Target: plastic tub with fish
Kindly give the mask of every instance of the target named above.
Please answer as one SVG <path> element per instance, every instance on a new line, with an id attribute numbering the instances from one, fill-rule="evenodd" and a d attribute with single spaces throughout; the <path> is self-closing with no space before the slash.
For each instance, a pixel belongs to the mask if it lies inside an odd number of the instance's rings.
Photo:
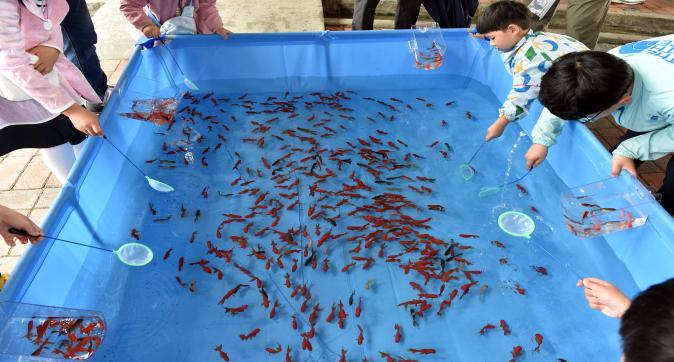
<path id="1" fill-rule="evenodd" d="M 102 139 L 90 141 L 44 224 L 46 234 L 111 249 L 128 242 L 140 242 L 154 249 L 154 261 L 143 267 L 131 267 L 119 262 L 113 253 L 48 239 L 28 250 L 2 295 L 5 300 L 102 312 L 106 322 L 105 338 L 90 359 L 100 361 L 129 361 L 306 360 L 317 361 L 403 359 L 430 361 L 558 360 L 583 361 L 620 359 L 618 322 L 588 308 L 576 281 L 579 275 L 609 279 L 630 295 L 673 274 L 672 219 L 654 202 L 638 206 L 649 217 L 642 227 L 582 240 L 567 231 L 559 202 L 562 191 L 609 177 L 610 155 L 583 125 L 569 125 L 545 163 L 514 184 L 507 183 L 526 174 L 523 156 L 531 141 L 527 135 L 542 107 L 536 103 L 527 119 L 510 126 L 502 137 L 483 146 L 470 163 L 474 175 L 466 181 L 459 169 L 483 142 L 485 129 L 494 119 L 511 82 L 496 51 L 461 31 L 443 31 L 446 48 L 441 68 L 431 71 L 416 68 L 407 46 L 410 31 L 244 35 L 235 35 L 225 42 L 210 36 L 177 39 L 163 47 L 136 51 L 102 117 L 108 138 L 147 174 L 176 188 L 165 194 L 151 190 L 139 172 Z M 497 220 L 505 210 L 530 214 L 536 225 L 530 240 L 503 233 Z M 625 178 L 618 180 L 626 192 L 642 186 Z M 487 197 L 478 197 L 481 188 L 505 184 Z M 57 347 L 48 345 L 40 352 L 46 357 Z"/>

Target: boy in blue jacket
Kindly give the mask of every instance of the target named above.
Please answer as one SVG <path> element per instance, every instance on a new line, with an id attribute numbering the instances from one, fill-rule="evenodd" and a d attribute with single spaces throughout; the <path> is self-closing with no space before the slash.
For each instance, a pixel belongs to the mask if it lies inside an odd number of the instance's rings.
<path id="1" fill-rule="evenodd" d="M 623 169 L 635 176 L 638 161 L 655 160 L 674 152 L 674 70 L 674 34 L 620 46 L 607 53 L 593 51 L 570 53 L 556 60 L 542 79 L 539 99 L 546 108 L 537 122 L 532 133 L 533 144 L 525 156 L 528 168 L 537 167 L 546 157 L 549 149 L 555 142 L 561 131 L 565 121 L 591 122 L 612 114 L 617 123 L 628 130 L 623 140 L 614 150 L 611 173 L 616 177 Z M 674 158 L 667 163 L 665 180 L 659 191 L 662 196 L 661 204 L 670 214 L 674 214 Z"/>

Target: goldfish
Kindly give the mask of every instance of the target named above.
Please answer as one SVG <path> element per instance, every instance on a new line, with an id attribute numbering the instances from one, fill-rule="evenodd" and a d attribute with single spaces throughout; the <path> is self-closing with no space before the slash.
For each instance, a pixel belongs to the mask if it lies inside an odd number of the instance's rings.
<path id="1" fill-rule="evenodd" d="M 319 310 L 320 310 L 320 304 L 318 303 L 313 307 L 312 312 L 309 317 L 309 321 L 312 326 L 315 325 L 316 318 L 317 318 Z"/>
<path id="2" fill-rule="evenodd" d="M 137 240 L 140 240 L 139 231 L 135 228 L 131 230 L 131 236 Z"/>
<path id="3" fill-rule="evenodd" d="M 357 338 L 357 341 L 358 345 L 362 345 L 364 338 L 363 334 L 363 330 L 361 326 L 359 325 L 357 325 L 357 327 L 359 330 L 359 334 Z"/>
<path id="4" fill-rule="evenodd" d="M 276 354 L 282 351 L 283 348 L 282 347 L 280 343 L 278 343 L 276 348 L 269 347 L 265 348 L 265 351 L 271 354 Z"/>
<path id="5" fill-rule="evenodd" d="M 245 334 L 240 334 L 239 336 L 241 340 L 248 340 L 256 337 L 258 333 L 262 330 L 260 328 L 256 328 L 249 333 L 244 335 Z"/>
<path id="6" fill-rule="evenodd" d="M 219 304 L 224 304 L 226 300 L 237 292 L 243 287 L 247 287 L 249 285 L 247 284 L 239 284 L 226 293 L 225 294 L 220 300 L 218 303 Z"/>
<path id="7" fill-rule="evenodd" d="M 499 241 L 498 240 L 494 240 L 490 243 L 495 246 L 501 248 L 505 248 L 505 245 Z"/>
<path id="8" fill-rule="evenodd" d="M 214 350 L 218 352 L 219 352 L 220 358 L 225 361 L 230 361 L 229 357 L 226 352 L 225 353 L 222 349 L 222 344 L 219 344 Z"/>
<path id="9" fill-rule="evenodd" d="M 261 288 L 260 291 L 261 296 L 262 300 L 262 305 L 265 307 L 263 308 L 267 308 L 269 307 L 269 303 L 268 296 L 264 288 Z"/>
<path id="10" fill-rule="evenodd" d="M 469 291 L 471 287 L 477 283 L 476 281 L 472 281 L 472 282 L 465 284 L 461 286 L 461 289 L 463 292 L 459 299 L 462 299 Z"/>
<path id="11" fill-rule="evenodd" d="M 394 327 L 396 332 L 395 333 L 394 337 L 395 343 L 400 343 L 401 339 L 401 328 L 399 324 L 395 324 Z"/>
<path id="12" fill-rule="evenodd" d="M 531 265 L 533 266 L 530 266 L 533 270 L 542 275 L 549 275 L 547 270 L 545 267 L 541 266 L 537 266 Z"/>
<path id="13" fill-rule="evenodd" d="M 326 320 L 327 323 L 331 322 L 334 318 L 335 313 L 336 309 L 336 304 L 333 302 L 331 309 L 331 311 L 327 317 Z"/>
<path id="14" fill-rule="evenodd" d="M 479 235 L 473 234 L 459 234 L 459 237 L 464 238 L 479 238 Z"/>
<path id="15" fill-rule="evenodd" d="M 482 327 L 479 333 L 481 334 L 479 335 L 484 335 L 486 334 L 488 330 L 496 328 L 495 327 L 495 326 L 490 324 L 486 324 L 486 325 Z"/>
<path id="16" fill-rule="evenodd" d="M 511 354 L 513 358 L 511 361 L 514 361 L 516 357 L 520 356 L 521 355 L 523 350 L 521 346 L 517 345 L 518 346 L 514 346 L 511 352 Z"/>
<path id="17" fill-rule="evenodd" d="M 516 186 L 519 191 L 524 195 L 528 195 L 529 193 L 521 184 L 517 183 Z"/>
<path id="18" fill-rule="evenodd" d="M 394 358 L 390 356 L 390 354 L 384 352 L 380 352 L 381 357 L 386 359 L 387 362 L 395 362 L 395 360 Z"/>
<path id="19" fill-rule="evenodd" d="M 26 339 L 32 339 L 32 331 L 34 324 L 33 320 L 30 320 L 27 325 L 27 332 L 25 336 Z"/>
<path id="20" fill-rule="evenodd" d="M 500 326 L 503 331 L 503 334 L 506 336 L 511 334 L 509 333 L 511 333 L 508 325 L 505 320 L 500 320 Z"/>
<path id="21" fill-rule="evenodd" d="M 536 352 L 540 352 L 540 348 L 544 338 L 543 337 L 541 334 L 537 333 L 536 333 L 534 337 L 537 344 L 537 345 L 534 350 Z"/>
<path id="22" fill-rule="evenodd" d="M 338 318 L 341 319 L 346 319 L 347 315 L 344 310 L 343 307 L 343 303 L 342 305 L 341 299 L 338 304 L 339 309 L 338 314 Z"/>
<path id="23" fill-rule="evenodd" d="M 42 351 L 46 345 L 51 343 L 49 338 L 47 338 L 44 342 L 43 341 L 35 351 L 30 354 L 33 356 L 40 356 L 42 352 Z"/>
<path id="24" fill-rule="evenodd" d="M 436 352 L 436 350 L 431 348 L 420 349 L 412 348 L 407 349 L 412 353 L 416 353 L 426 355 L 431 354 L 435 354 Z"/>

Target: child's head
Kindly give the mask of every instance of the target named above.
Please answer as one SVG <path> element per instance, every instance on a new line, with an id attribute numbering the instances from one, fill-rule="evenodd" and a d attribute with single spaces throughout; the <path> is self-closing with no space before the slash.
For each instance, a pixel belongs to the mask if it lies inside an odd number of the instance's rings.
<path id="1" fill-rule="evenodd" d="M 601 119 L 625 104 L 631 103 L 631 88 L 634 78 L 632 69 L 624 60 L 608 53 L 596 51 L 584 51 L 567 54 L 555 60 L 550 68 L 542 78 L 539 96 L 539 100 L 551 113 L 565 120 L 577 120 L 584 123 L 596 119 Z"/>
<path id="2" fill-rule="evenodd" d="M 621 319 L 620 334 L 623 341 L 623 358 L 625 362 L 647 361 L 656 362 L 674 361 L 674 278 L 659 284 L 651 286 L 636 297 Z"/>
<path id="3" fill-rule="evenodd" d="M 516 1 L 507 0 L 503 1 L 498 1 L 488 6 L 479 17 L 477 23 L 477 31 L 491 41 L 490 44 L 503 52 L 510 51 L 526 34 L 531 26 L 532 18 L 532 14 L 525 5 Z"/>

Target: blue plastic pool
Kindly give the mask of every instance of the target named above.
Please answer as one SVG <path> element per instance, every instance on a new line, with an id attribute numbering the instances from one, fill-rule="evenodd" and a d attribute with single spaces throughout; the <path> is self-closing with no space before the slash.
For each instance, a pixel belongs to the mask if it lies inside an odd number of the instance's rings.
<path id="1" fill-rule="evenodd" d="M 337 361 L 344 352 L 347 360 L 381 360 L 384 356 L 431 361 L 507 361 L 522 347 L 517 360 L 548 361 L 560 358 L 572 361 L 619 360 L 618 322 L 587 308 L 574 271 L 612 281 L 630 295 L 674 274 L 671 218 L 658 205 L 645 205 L 650 218 L 645 226 L 595 239 L 577 239 L 565 230 L 558 200 L 562 190 L 609 177 L 610 156 L 584 126 L 568 126 L 546 162 L 520 182 L 484 199 L 477 196 L 481 187 L 501 184 L 524 174 L 523 154 L 531 143 L 527 135 L 541 107 L 537 103 L 528 118 L 509 127 L 503 137 L 483 147 L 473 164 L 478 173 L 468 182 L 459 175 L 459 166 L 481 145 L 486 127 L 496 118 L 500 102 L 510 87 L 497 52 L 461 31 L 444 31 L 448 47 L 443 68 L 429 72 L 415 69 L 406 45 L 409 32 L 238 35 L 225 42 L 215 37 L 180 38 L 168 45 L 181 69 L 201 89 L 178 96 L 174 123 L 158 125 L 121 116 L 136 100 L 175 97 L 183 76 L 165 47 L 135 52 L 102 118 L 107 135 L 147 173 L 176 187 L 172 194 L 153 192 L 138 173 L 101 139 L 90 142 L 44 224 L 46 234 L 112 248 L 137 237 L 153 249 L 156 257 L 147 267 L 133 268 L 121 264 L 111 253 L 48 240 L 28 250 L 2 295 L 5 300 L 100 311 L 106 316 L 107 334 L 93 361 L 217 361 L 224 351 L 231 360 L 296 360 Z M 506 209 L 529 213 L 537 223 L 531 240 L 513 238 L 500 230 L 496 218 Z M 226 294 L 240 284 L 246 284 L 226 298 Z M 625 177 L 625 189 L 635 187 Z M 562 263 L 542 252 L 542 246 Z M 544 337 L 538 349 L 535 335 Z M 395 325 L 401 328 L 397 342 Z"/>

